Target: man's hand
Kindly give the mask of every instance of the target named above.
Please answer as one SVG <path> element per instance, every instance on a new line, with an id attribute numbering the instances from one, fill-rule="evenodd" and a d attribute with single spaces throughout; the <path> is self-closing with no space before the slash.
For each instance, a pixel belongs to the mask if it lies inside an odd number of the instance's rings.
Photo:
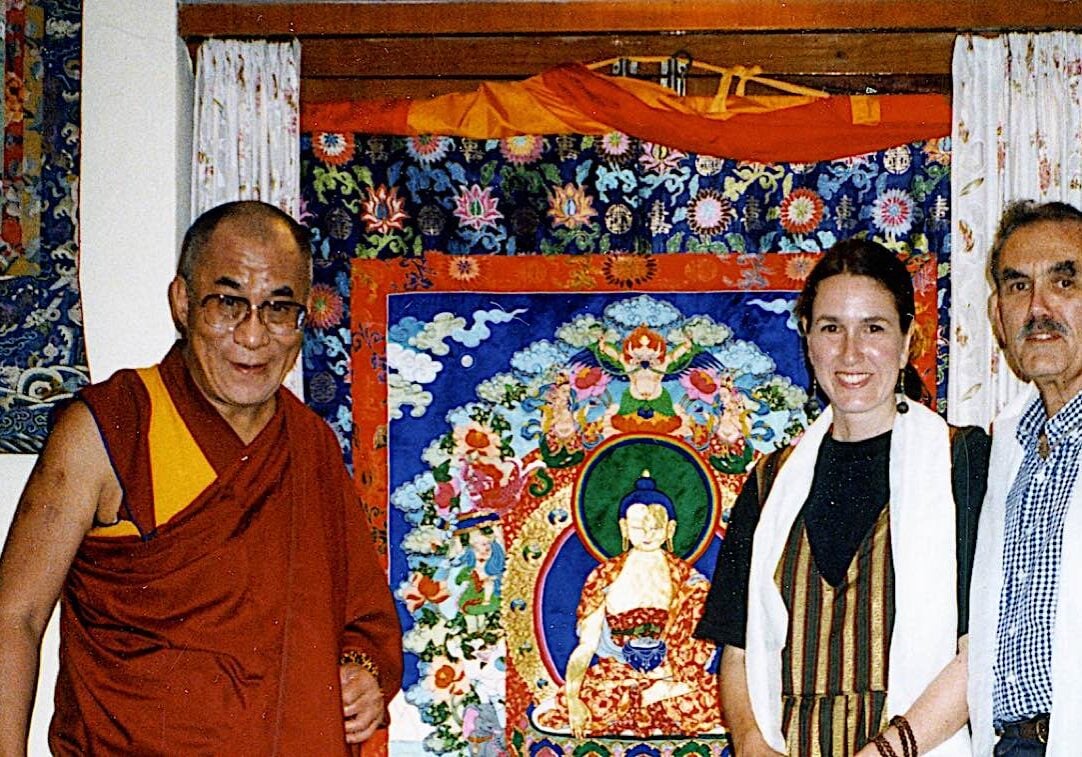
<path id="1" fill-rule="evenodd" d="M 369 739 L 375 732 L 382 722 L 384 711 L 383 697 L 377 679 L 367 670 L 357 663 L 346 663 L 339 666 L 346 740 L 349 744 L 359 744 Z"/>

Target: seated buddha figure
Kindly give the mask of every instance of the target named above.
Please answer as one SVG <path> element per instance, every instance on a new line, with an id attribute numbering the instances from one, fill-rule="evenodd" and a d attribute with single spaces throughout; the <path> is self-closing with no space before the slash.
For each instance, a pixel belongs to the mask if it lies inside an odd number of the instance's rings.
<path id="1" fill-rule="evenodd" d="M 638 737 L 696 734 L 717 730 L 720 726 L 716 678 L 707 669 L 716 648 L 710 643 L 692 637 L 709 584 L 706 578 L 683 559 L 672 554 L 672 539 L 676 529 L 676 511 L 670 498 L 658 489 L 648 470 L 643 472 L 632 491 L 619 502 L 619 524 L 624 551 L 600 564 L 587 576 L 577 609 L 577 643 L 567 662 L 564 687 L 554 698 L 539 706 L 533 717 L 542 728 L 570 732 L 577 738 L 591 736 Z"/>

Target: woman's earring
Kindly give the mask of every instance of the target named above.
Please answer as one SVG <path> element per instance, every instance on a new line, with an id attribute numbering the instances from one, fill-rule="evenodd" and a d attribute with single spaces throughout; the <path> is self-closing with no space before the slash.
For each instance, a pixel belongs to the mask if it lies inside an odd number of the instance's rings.
<path id="1" fill-rule="evenodd" d="M 814 374 L 812 374 L 810 386 L 808 390 L 807 397 L 804 407 L 805 414 L 810 419 L 815 416 L 820 412 L 820 404 L 818 398 L 818 385 Z"/>
<path id="2" fill-rule="evenodd" d="M 899 373 L 898 383 L 896 389 L 896 409 L 898 413 L 903 414 L 907 413 L 909 411 L 909 407 L 904 386 L 904 370 L 900 370 Z"/>

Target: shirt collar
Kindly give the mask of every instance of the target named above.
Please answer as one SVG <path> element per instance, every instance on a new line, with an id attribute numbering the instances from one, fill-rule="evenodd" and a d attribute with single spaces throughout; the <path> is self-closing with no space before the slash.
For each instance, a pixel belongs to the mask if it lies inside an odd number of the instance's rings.
<path id="1" fill-rule="evenodd" d="M 1019 443 L 1024 446 L 1033 441 L 1043 430 L 1049 442 L 1053 444 L 1078 426 L 1082 420 L 1082 392 L 1076 395 L 1054 415 L 1049 419 L 1046 414 L 1043 403 L 1039 397 L 1035 398 L 1026 409 L 1018 425 L 1016 433 Z"/>

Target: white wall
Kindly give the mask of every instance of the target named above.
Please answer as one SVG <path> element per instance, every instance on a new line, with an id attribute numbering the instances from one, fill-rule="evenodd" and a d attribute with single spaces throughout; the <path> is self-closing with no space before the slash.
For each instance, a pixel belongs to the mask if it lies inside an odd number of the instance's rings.
<path id="1" fill-rule="evenodd" d="M 119 368 L 156 363 L 171 344 L 174 334 L 166 302 L 166 288 L 174 270 L 179 238 L 188 224 L 192 93 L 192 74 L 187 52 L 177 35 L 176 0 L 85 0 L 83 15 L 82 152 L 80 199 L 80 273 L 85 331 L 92 380 L 101 381 Z M 54 616 L 42 652 L 42 671 L 28 749 L 31 755 L 48 754 L 46 737 L 56 673 L 56 629 Z M 33 456 L 0 455 L 0 534 L 5 534 L 18 498 L 35 460 Z"/>

